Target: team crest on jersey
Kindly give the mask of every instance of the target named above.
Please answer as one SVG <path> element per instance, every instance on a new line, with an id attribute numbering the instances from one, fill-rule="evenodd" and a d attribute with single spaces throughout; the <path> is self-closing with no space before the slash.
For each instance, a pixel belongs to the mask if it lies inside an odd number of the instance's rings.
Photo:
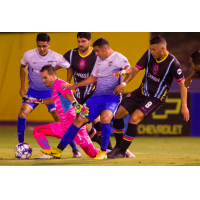
<path id="1" fill-rule="evenodd" d="M 85 60 L 83 59 L 81 59 L 79 63 L 79 67 L 80 69 L 84 69 L 85 67 Z"/>
<path id="2" fill-rule="evenodd" d="M 155 66 L 154 64 L 153 71 L 153 75 L 156 75 L 158 73 L 159 67 L 157 64 Z"/>
<path id="3" fill-rule="evenodd" d="M 177 73 L 179 76 L 182 72 L 182 70 L 180 69 L 179 70 L 178 68 Z"/>
<path id="4" fill-rule="evenodd" d="M 113 61 L 109 62 L 109 66 L 110 66 L 114 63 L 112 62 Z"/>
<path id="5" fill-rule="evenodd" d="M 125 97 L 130 97 L 131 95 L 131 93 L 130 93 Z"/>
<path id="6" fill-rule="evenodd" d="M 48 64 L 51 65 L 53 64 L 53 61 L 48 61 Z"/>

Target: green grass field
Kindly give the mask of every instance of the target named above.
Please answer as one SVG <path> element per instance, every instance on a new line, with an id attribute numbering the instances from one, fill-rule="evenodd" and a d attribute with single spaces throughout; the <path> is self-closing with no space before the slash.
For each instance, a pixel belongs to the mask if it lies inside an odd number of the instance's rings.
<path id="1" fill-rule="evenodd" d="M 72 158 L 71 147 L 67 147 L 64 151 L 61 159 L 41 160 L 34 160 L 34 157 L 41 155 L 40 148 L 33 136 L 31 131 L 28 126 L 25 135 L 25 142 L 31 145 L 33 152 L 31 158 L 28 160 L 19 160 L 15 158 L 14 153 L 14 149 L 18 142 L 17 139 L 17 132 L 16 127 L 5 127 L 1 126 L 0 129 L 0 166 L 200 166 L 200 138 L 180 137 L 136 137 L 129 149 L 133 153 L 136 155 L 136 158 L 114 159 L 99 160 L 95 160 L 90 158 L 84 153 L 80 147 L 78 147 L 83 157 L 79 158 Z M 49 142 L 51 147 L 56 147 L 60 140 L 56 139 L 57 138 L 48 137 Z M 115 138 L 111 136 L 111 140 L 113 147 L 115 144 Z M 99 144 L 93 144 L 98 148 L 99 148 Z"/>

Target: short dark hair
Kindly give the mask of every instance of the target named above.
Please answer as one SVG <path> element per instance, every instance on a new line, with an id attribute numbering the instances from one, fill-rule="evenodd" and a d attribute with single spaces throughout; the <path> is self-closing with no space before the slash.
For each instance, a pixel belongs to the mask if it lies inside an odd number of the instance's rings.
<path id="1" fill-rule="evenodd" d="M 78 32 L 77 35 L 77 39 L 78 37 L 81 38 L 86 38 L 88 40 L 92 39 L 91 38 L 91 32 Z"/>
<path id="2" fill-rule="evenodd" d="M 51 65 L 47 65 L 43 66 L 41 70 L 40 71 L 40 72 L 44 72 L 46 69 L 49 75 L 56 74 L 56 72 L 55 68 Z"/>
<path id="3" fill-rule="evenodd" d="M 99 48 L 105 45 L 109 47 L 110 47 L 109 43 L 106 39 L 102 38 L 97 39 L 93 44 L 93 47 L 98 46 Z"/>
<path id="4" fill-rule="evenodd" d="M 156 44 L 161 44 L 162 43 L 167 44 L 166 40 L 161 36 L 160 35 L 153 37 L 150 41 L 150 43 L 151 45 Z"/>
<path id="5" fill-rule="evenodd" d="M 39 33 L 37 36 L 36 40 L 37 42 L 40 41 L 46 42 L 50 42 L 50 36 L 46 33 Z"/>
<path id="6" fill-rule="evenodd" d="M 192 58 L 192 62 L 196 65 L 200 65 L 200 50 L 197 50 L 191 54 L 190 57 Z"/>

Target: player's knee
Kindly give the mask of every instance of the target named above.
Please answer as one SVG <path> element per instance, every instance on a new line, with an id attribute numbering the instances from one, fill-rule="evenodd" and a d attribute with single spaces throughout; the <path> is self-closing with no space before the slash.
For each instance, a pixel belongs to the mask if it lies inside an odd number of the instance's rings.
<path id="1" fill-rule="evenodd" d="M 110 117 L 108 116 L 102 116 L 100 122 L 103 123 L 110 123 Z"/>
<path id="2" fill-rule="evenodd" d="M 38 127 L 35 127 L 33 130 L 33 136 L 35 136 L 38 132 Z"/>
<path id="3" fill-rule="evenodd" d="M 136 115 L 132 115 L 129 120 L 129 123 L 137 124 L 141 121 L 139 117 Z"/>
<path id="4" fill-rule="evenodd" d="M 79 128 L 84 124 L 88 122 L 89 120 L 87 118 L 83 118 L 80 116 L 78 116 L 73 122 L 74 125 Z"/>
<path id="5" fill-rule="evenodd" d="M 19 112 L 19 113 L 18 117 L 21 118 L 27 118 L 28 114 L 22 110 Z"/>

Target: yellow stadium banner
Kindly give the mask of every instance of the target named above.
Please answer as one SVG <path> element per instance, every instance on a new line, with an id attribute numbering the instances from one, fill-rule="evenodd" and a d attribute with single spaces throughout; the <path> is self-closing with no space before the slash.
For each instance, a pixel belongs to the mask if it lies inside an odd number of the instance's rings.
<path id="1" fill-rule="evenodd" d="M 36 37 L 38 33 L 0 33 L 0 60 L 1 64 L 0 79 L 0 121 L 17 121 L 19 112 L 21 105 L 21 97 L 19 93 L 20 85 L 20 70 L 21 60 L 23 56 L 26 51 L 36 48 Z M 92 43 L 97 39 L 102 37 L 108 40 L 112 49 L 124 55 L 128 60 L 132 67 L 134 67 L 136 63 L 148 48 L 149 48 L 150 34 L 149 32 L 92 32 Z M 77 43 L 76 32 L 52 32 L 47 34 L 49 34 L 51 39 L 50 44 L 50 49 L 54 51 L 63 55 L 68 51 L 77 47 Z M 49 114 L 47 109 L 45 105 L 40 105 L 28 116 L 27 121 L 36 121 L 34 122 L 45 121 L 52 122 L 53 120 L 51 114 Z M 139 87 L 142 80 L 144 73 L 144 69 L 126 86 L 125 91 L 126 93 L 130 92 Z M 59 79 L 66 80 L 67 75 L 67 71 L 61 68 L 57 73 Z M 26 79 L 26 89 L 28 89 L 28 79 Z"/>

